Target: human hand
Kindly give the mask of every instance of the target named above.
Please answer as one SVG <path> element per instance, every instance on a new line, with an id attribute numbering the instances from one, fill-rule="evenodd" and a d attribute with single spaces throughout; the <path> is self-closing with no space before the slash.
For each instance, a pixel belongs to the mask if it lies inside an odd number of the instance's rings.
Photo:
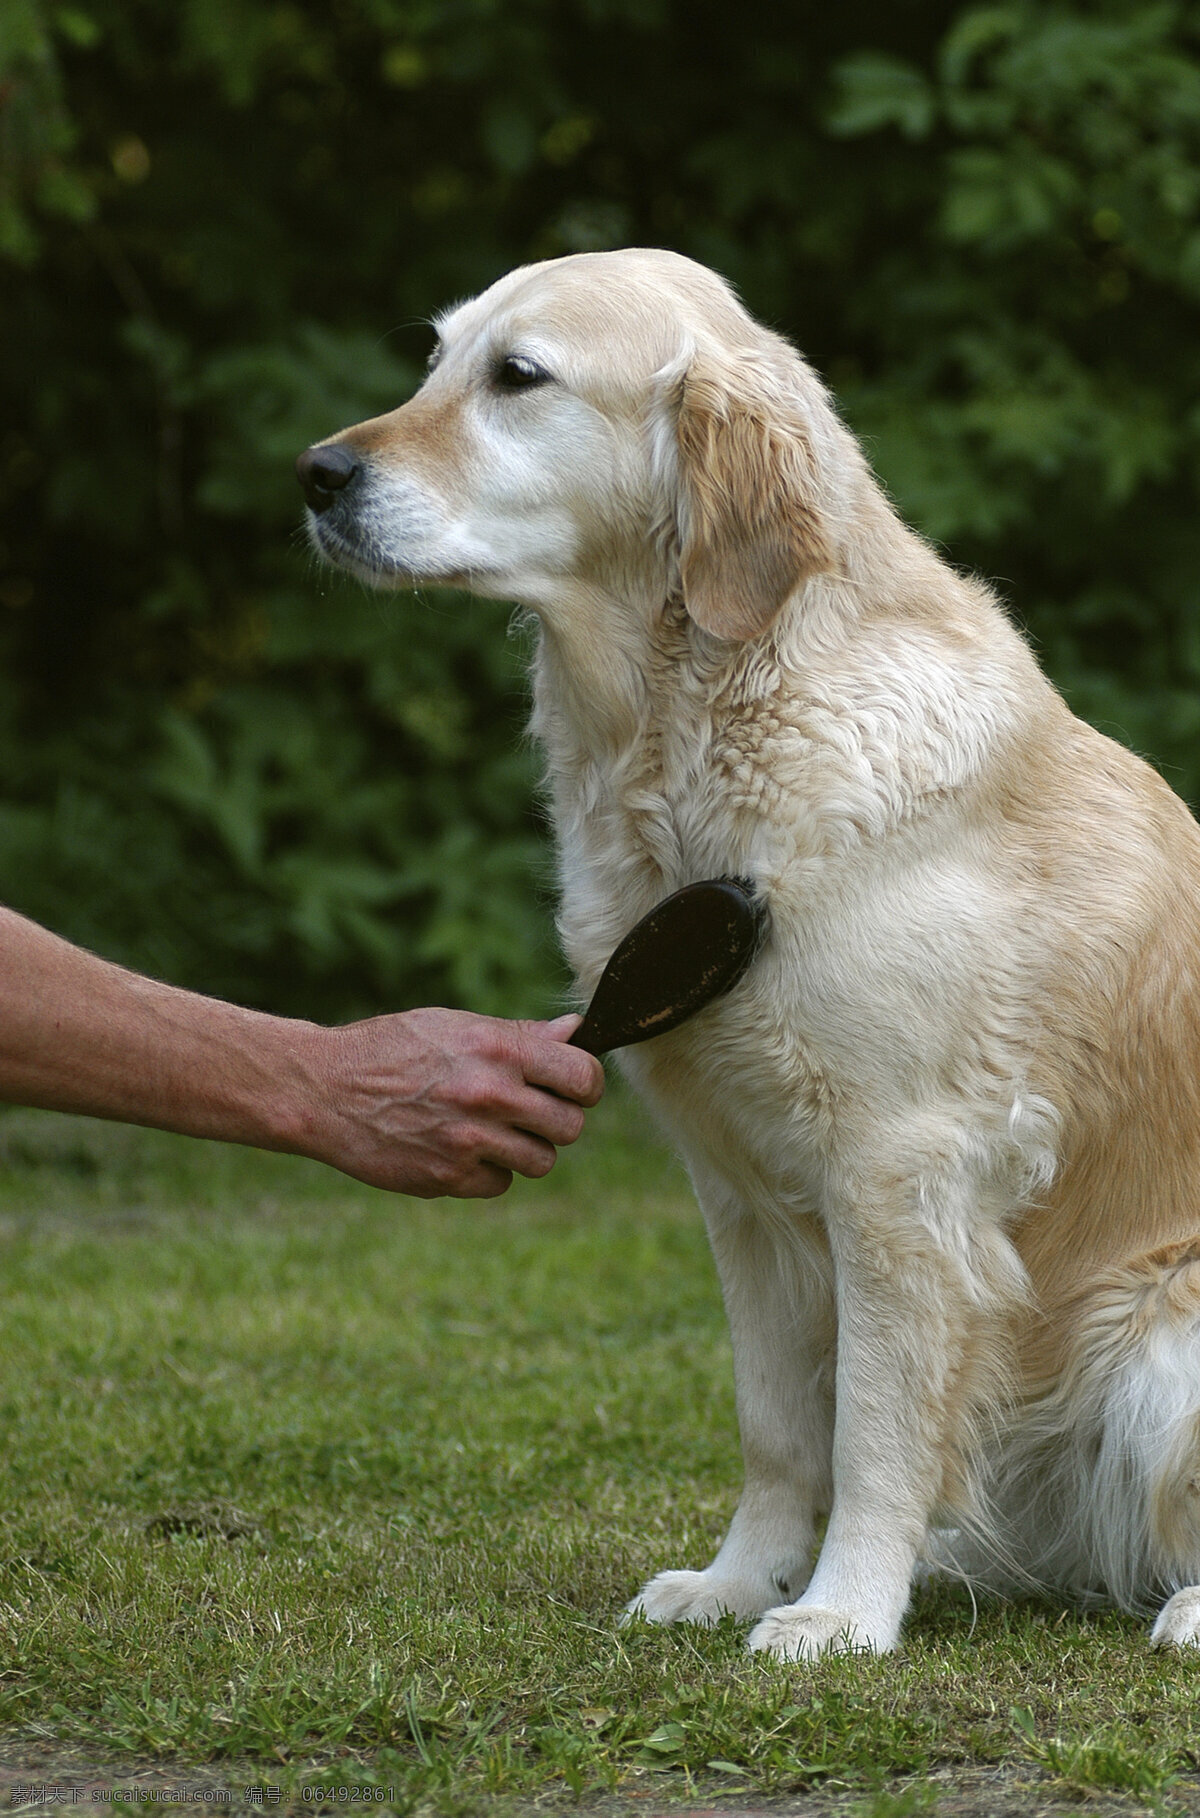
<path id="1" fill-rule="evenodd" d="M 583 1129 L 585 1108 L 596 1104 L 604 1091 L 604 1070 L 596 1059 L 566 1044 L 581 1020 L 572 1014 L 549 1022 L 499 1020 L 457 1010 L 419 1009 L 319 1031 L 314 1080 L 317 1111 L 296 1146 L 304 1152 L 372 1185 L 418 1196 L 495 1197 L 508 1189 L 516 1172 L 537 1179 L 554 1167 L 557 1147 L 575 1142 Z"/>

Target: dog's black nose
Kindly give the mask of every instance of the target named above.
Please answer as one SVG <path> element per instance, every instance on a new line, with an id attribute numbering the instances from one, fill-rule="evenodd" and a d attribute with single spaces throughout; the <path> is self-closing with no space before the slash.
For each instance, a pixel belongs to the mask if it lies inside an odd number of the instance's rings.
<path id="1" fill-rule="evenodd" d="M 314 512 L 321 513 L 333 503 L 333 496 L 349 484 L 358 470 L 359 462 L 346 446 L 334 443 L 309 448 L 300 455 L 296 463 L 296 471 L 307 504 Z"/>

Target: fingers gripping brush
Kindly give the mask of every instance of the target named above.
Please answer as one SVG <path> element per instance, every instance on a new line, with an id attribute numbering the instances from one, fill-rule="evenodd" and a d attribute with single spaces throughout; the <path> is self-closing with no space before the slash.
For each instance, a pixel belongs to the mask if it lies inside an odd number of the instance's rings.
<path id="1" fill-rule="evenodd" d="M 638 1043 L 674 1029 L 712 1001 L 732 990 L 745 974 L 767 935 L 767 906 L 747 880 L 724 878 L 693 883 L 661 901 L 625 936 L 609 959 L 583 1021 L 569 1041 L 594 1055 Z"/>

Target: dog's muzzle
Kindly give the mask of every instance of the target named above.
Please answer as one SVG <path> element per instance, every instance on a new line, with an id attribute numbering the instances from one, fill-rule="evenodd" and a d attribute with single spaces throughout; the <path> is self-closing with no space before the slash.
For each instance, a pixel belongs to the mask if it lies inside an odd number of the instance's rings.
<path id="1" fill-rule="evenodd" d="M 319 514 L 327 510 L 335 501 L 336 496 L 351 484 L 359 470 L 359 463 L 350 449 L 340 443 L 313 446 L 300 455 L 296 463 L 296 473 L 307 504 L 313 512 Z"/>

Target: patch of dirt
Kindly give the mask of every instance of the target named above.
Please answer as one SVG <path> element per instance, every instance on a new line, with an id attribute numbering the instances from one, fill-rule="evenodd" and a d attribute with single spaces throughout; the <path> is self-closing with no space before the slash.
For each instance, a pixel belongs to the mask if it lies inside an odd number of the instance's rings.
<path id="1" fill-rule="evenodd" d="M 263 1524 L 231 1504 L 215 1501 L 208 1501 L 166 1510 L 146 1522 L 145 1531 L 148 1536 L 167 1539 L 182 1535 L 196 1535 L 231 1540 L 256 1535 L 264 1531 Z"/>
<path id="2" fill-rule="evenodd" d="M 517 1818 L 536 1809 L 545 1818 L 565 1818 L 570 1811 L 582 1818 L 894 1818 L 1003 1818 L 1141 1818 L 1144 1813 L 1160 1818 L 1200 1818 L 1200 1775 L 1184 1775 L 1156 1799 L 1140 1795 L 1076 1791 L 1026 1763 L 1012 1766 L 942 1769 L 920 1781 L 897 1782 L 881 1794 L 820 1789 L 775 1799 L 732 1790 L 691 1800 L 668 1801 L 659 1787 L 570 1804 L 562 1795 L 536 1807 L 496 1800 L 488 1818 Z"/>
<path id="3" fill-rule="evenodd" d="M 774 1800 L 731 1789 L 692 1798 L 671 1798 L 661 1783 L 577 1802 L 559 1791 L 529 1801 L 498 1797 L 476 1808 L 484 1818 L 674 1818 L 894 1818 L 1111 1818 L 1200 1818 L 1200 1775 L 1183 1776 L 1155 1800 L 1106 1792 L 1078 1793 L 1029 1766 L 941 1769 L 926 1781 L 898 1783 L 880 1795 L 819 1789 Z M 0 1745 L 0 1811 L 40 1813 L 76 1808 L 204 1809 L 215 1812 L 294 1814 L 339 1808 L 345 1812 L 387 1811 L 375 1786 L 356 1782 L 354 1762 L 347 1761 L 344 1785 L 302 1795 L 304 1764 L 289 1763 L 286 1775 L 259 1760 L 189 1765 L 159 1760 L 103 1762 L 88 1752 L 49 1742 L 23 1741 Z M 329 1761 L 321 1762 L 322 1774 L 328 1777 Z"/>
<path id="4" fill-rule="evenodd" d="M 221 1762 L 193 1766 L 161 1760 L 114 1763 L 99 1761 L 92 1753 L 49 1742 L 25 1741 L 0 1745 L 0 1811 L 56 1812 L 70 1810 L 95 1812 L 123 1803 L 151 1810 L 201 1806 L 215 1812 L 234 1810 L 243 1815 L 252 1810 L 282 1813 L 297 1808 L 300 1802 L 284 1790 L 279 1772 L 260 1762 Z M 305 1810 L 318 1810 L 320 1801 L 305 1801 Z M 353 1783 L 353 1771 L 349 1771 L 346 1783 Z"/>

